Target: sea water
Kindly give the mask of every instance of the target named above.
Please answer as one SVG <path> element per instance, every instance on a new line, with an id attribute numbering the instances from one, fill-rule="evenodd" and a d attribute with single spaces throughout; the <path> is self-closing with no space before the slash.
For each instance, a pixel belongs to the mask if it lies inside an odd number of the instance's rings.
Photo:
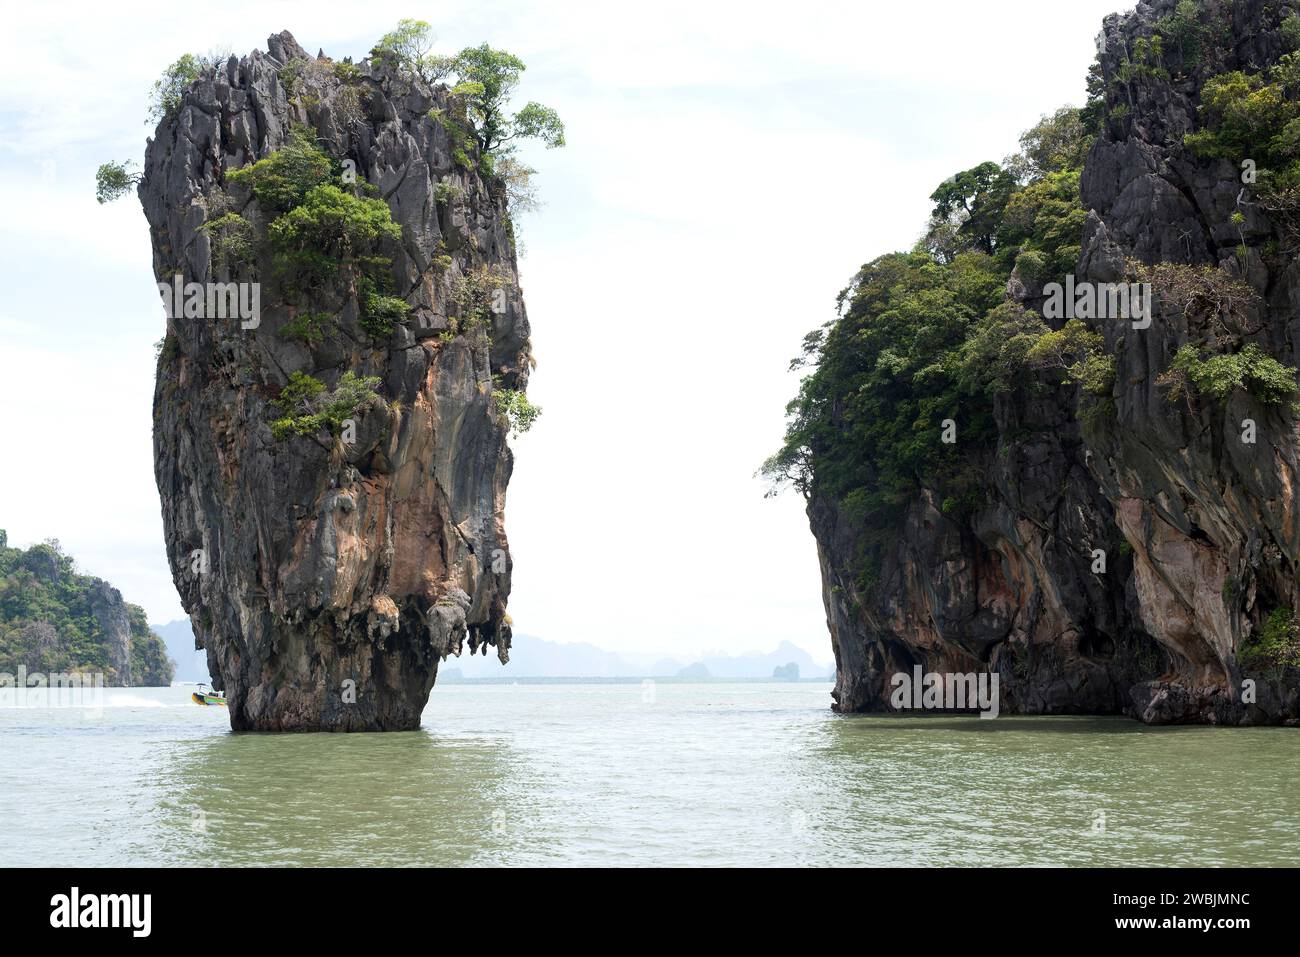
<path id="1" fill-rule="evenodd" d="M 1048 717 L 840 716 L 829 711 L 829 683 L 588 683 L 444 684 L 434 689 L 419 732 L 383 734 L 231 734 L 225 709 L 193 705 L 189 688 L 105 690 L 102 709 L 0 707 L 0 744 L 6 759 L 0 785 L 0 865 L 1021 865 L 1300 865 L 1300 730 L 1280 728 L 1147 727 L 1123 718 Z"/>

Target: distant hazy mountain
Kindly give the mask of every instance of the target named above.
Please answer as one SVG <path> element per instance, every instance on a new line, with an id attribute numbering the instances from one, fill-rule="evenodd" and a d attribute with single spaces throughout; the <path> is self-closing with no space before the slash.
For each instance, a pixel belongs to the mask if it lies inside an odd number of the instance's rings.
<path id="1" fill-rule="evenodd" d="M 444 678 L 563 677 L 662 677 L 681 676 L 695 678 L 772 678 L 775 669 L 794 664 L 803 677 L 825 676 L 833 671 L 833 665 L 815 662 L 808 653 L 788 642 L 782 642 L 775 651 L 734 656 L 718 656 L 699 659 L 678 659 L 655 655 L 616 654 L 587 643 L 558 643 L 523 634 L 514 636 L 508 665 L 502 666 L 489 646 L 487 656 L 465 654 L 459 659 L 449 659 L 439 672 Z"/>
<path id="2" fill-rule="evenodd" d="M 588 643 L 560 643 L 526 635 L 514 635 L 509 664 L 502 666 L 491 646 L 486 656 L 465 653 L 458 659 L 450 658 L 440 667 L 440 678 L 450 682 L 459 678 L 562 677 L 604 678 L 682 677 L 704 680 L 711 678 L 772 678 L 777 668 L 807 678 L 833 674 L 833 664 L 816 662 L 808 653 L 788 642 L 782 642 L 774 651 L 736 656 L 715 656 L 696 659 L 670 657 L 653 654 L 617 654 Z M 175 681 L 209 681 L 205 651 L 193 649 L 193 633 L 189 619 L 181 619 L 152 629 L 165 640 L 168 653 L 176 663 Z M 785 666 L 796 665 L 794 673 Z"/>
<path id="3" fill-rule="evenodd" d="M 210 682 L 205 651 L 195 649 L 192 625 L 189 619 L 180 619 L 153 628 L 154 632 L 162 638 L 166 645 L 169 656 L 176 663 L 174 680 L 181 682 Z"/>
<path id="4" fill-rule="evenodd" d="M 707 680 L 714 677 L 702 662 L 696 662 L 678 670 L 676 676 L 683 679 L 700 680 Z"/>
<path id="5" fill-rule="evenodd" d="M 774 651 L 761 654 L 756 653 L 741 656 L 711 657 L 702 658 L 701 662 L 711 676 L 719 678 L 771 678 L 776 668 L 792 664 L 797 666 L 795 673 L 807 677 L 817 677 L 829 674 L 833 669 L 833 665 L 817 663 L 808 653 L 788 642 L 782 642 Z"/>
<path id="6" fill-rule="evenodd" d="M 470 655 L 467 650 L 458 660 L 449 658 L 443 667 L 447 670 L 458 669 L 465 678 L 500 677 L 641 677 L 647 673 L 618 655 L 585 643 L 556 643 L 525 635 L 514 635 L 508 665 L 502 666 L 493 647 L 487 647 L 487 655 Z"/>

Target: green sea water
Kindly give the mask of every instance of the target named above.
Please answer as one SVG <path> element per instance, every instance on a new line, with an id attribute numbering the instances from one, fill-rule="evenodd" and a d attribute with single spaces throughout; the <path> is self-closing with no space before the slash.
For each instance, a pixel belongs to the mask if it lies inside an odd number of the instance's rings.
<path id="1" fill-rule="evenodd" d="M 1300 730 L 1272 728 L 1146 727 L 1126 719 L 837 716 L 829 711 L 829 683 L 465 684 L 435 687 L 420 731 L 400 734 L 232 735 L 224 710 L 192 705 L 188 688 L 108 690 L 101 710 L 0 707 L 0 737 L 7 760 L 0 785 L 0 865 L 925 865 L 1300 865 Z"/>

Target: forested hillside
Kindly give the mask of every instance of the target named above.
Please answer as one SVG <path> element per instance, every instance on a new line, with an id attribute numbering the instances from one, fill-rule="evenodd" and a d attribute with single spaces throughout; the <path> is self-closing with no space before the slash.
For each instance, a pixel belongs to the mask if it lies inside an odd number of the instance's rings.
<path id="1" fill-rule="evenodd" d="M 53 540 L 24 549 L 8 547 L 7 534 L 0 529 L 0 672 L 15 674 L 24 665 L 28 673 L 101 673 L 107 686 L 156 686 L 170 684 L 174 670 L 161 639 L 151 631 L 143 609 L 123 601 L 119 591 L 101 579 L 78 573 L 73 559 Z"/>

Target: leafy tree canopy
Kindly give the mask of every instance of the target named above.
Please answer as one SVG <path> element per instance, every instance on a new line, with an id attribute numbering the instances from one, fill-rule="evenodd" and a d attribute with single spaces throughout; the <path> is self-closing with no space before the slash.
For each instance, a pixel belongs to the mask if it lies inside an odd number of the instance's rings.
<path id="1" fill-rule="evenodd" d="M 996 230 L 1001 221 L 1002 213 L 1015 188 L 1015 176 L 995 162 L 984 162 L 975 167 L 958 173 L 940 185 L 929 197 L 935 204 L 932 215 L 935 220 L 948 221 L 955 219 L 958 225 L 957 235 L 985 253 L 993 253 L 996 243 Z"/>
<path id="2" fill-rule="evenodd" d="M 129 160 L 123 163 L 111 161 L 103 164 L 98 168 L 96 175 L 96 199 L 101 204 L 114 201 L 124 195 L 139 182 L 141 174 L 133 170 L 134 162 Z"/>
<path id="3" fill-rule="evenodd" d="M 435 54 L 433 50 L 434 38 L 430 24 L 424 20 L 401 19 L 396 29 L 384 35 L 371 51 L 371 58 L 390 58 L 403 68 L 407 69 L 429 85 L 442 81 L 454 72 L 456 65 L 455 57 Z"/>
<path id="4" fill-rule="evenodd" d="M 548 149 L 565 145 L 563 125 L 554 109 L 530 101 L 518 112 L 510 115 L 507 105 L 517 86 L 525 66 L 519 58 L 503 50 L 497 50 L 484 43 L 477 47 L 469 47 L 461 51 L 456 60 L 456 69 L 463 83 L 458 89 L 467 99 L 469 113 L 475 124 L 480 148 L 484 153 L 493 154 L 515 139 L 539 139 Z"/>
<path id="5" fill-rule="evenodd" d="M 1066 105 L 1049 116 L 1043 116 L 1040 121 L 1023 134 L 1020 139 L 1021 151 L 1010 159 L 1006 165 L 1023 181 L 1030 181 L 1064 171 L 1078 171 L 1082 168 L 1086 154 L 1095 138 L 1086 131 L 1083 111 Z"/>

